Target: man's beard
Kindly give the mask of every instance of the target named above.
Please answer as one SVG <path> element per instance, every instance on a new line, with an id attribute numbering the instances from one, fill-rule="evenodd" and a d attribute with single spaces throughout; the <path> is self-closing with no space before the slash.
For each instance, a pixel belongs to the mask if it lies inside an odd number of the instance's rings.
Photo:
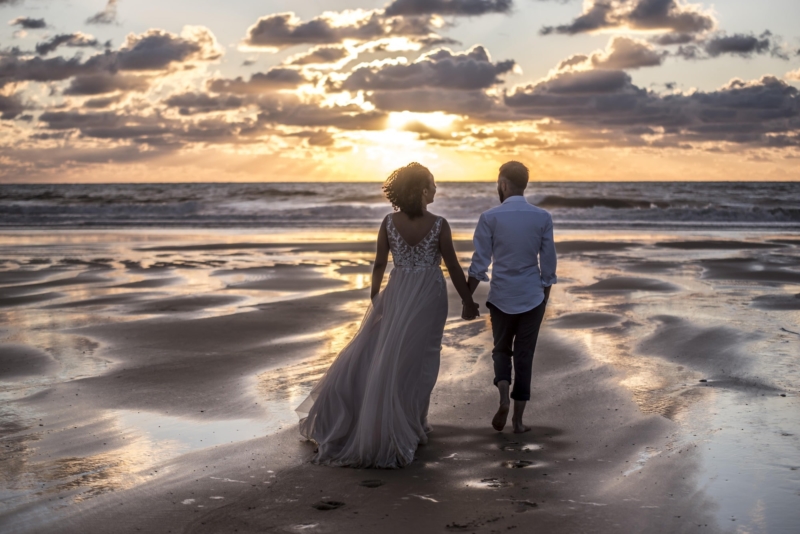
<path id="1" fill-rule="evenodd" d="M 505 199 L 505 197 L 503 192 L 498 186 L 497 192 L 501 203 L 503 203 Z"/>

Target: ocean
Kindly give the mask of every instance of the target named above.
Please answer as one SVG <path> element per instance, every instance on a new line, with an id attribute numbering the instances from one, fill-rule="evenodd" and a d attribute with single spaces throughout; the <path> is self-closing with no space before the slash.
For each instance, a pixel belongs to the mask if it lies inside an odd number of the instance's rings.
<path id="1" fill-rule="evenodd" d="M 0 228 L 126 228 L 149 227 L 176 228 L 256 228 L 369 227 L 377 224 L 390 209 L 378 183 L 334 183 L 307 182 L 299 183 L 81 184 L 0 185 Z M 747 182 L 538 182 L 529 184 L 527 199 L 552 213 L 556 227 L 561 229 L 626 228 L 684 229 L 791 230 L 800 228 L 800 182 L 751 183 Z M 432 211 L 446 217 L 455 228 L 467 229 L 475 224 L 480 213 L 499 203 L 493 182 L 470 183 L 440 182 Z"/>

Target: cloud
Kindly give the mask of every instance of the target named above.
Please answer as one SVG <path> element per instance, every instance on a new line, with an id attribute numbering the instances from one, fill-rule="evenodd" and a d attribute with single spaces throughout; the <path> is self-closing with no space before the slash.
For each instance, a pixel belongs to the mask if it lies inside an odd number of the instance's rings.
<path id="1" fill-rule="evenodd" d="M 351 54 L 349 50 L 343 46 L 321 46 L 315 47 L 308 51 L 291 57 L 286 60 L 286 64 L 294 65 L 329 64 L 338 62 L 346 58 L 350 57 Z"/>
<path id="2" fill-rule="evenodd" d="M 74 47 L 96 47 L 100 44 L 93 36 L 85 34 L 81 32 L 76 32 L 69 34 L 60 34 L 53 37 L 46 41 L 36 44 L 36 53 L 43 56 L 51 53 L 61 46 Z"/>
<path id="3" fill-rule="evenodd" d="M 24 29 L 39 29 L 46 28 L 47 25 L 44 19 L 37 19 L 29 17 L 18 17 L 8 22 L 10 26 L 19 26 Z"/>
<path id="4" fill-rule="evenodd" d="M 504 82 L 498 77 L 513 70 L 516 62 L 510 60 L 493 63 L 484 47 L 476 46 L 465 52 L 453 52 L 443 48 L 424 55 L 411 64 L 387 62 L 359 66 L 338 84 L 333 84 L 336 88 L 350 91 L 369 90 L 396 91 L 409 89 L 434 88 L 468 90 L 483 89 Z"/>
<path id="5" fill-rule="evenodd" d="M 20 0 L 0 0 L 0 7 L 8 6 L 10 5 L 14 5 L 20 3 Z"/>
<path id="6" fill-rule="evenodd" d="M 136 71 L 163 70 L 175 63 L 194 61 L 212 61 L 218 59 L 223 55 L 223 51 L 213 34 L 206 27 L 192 26 L 186 26 L 180 36 L 162 30 L 152 29 L 139 35 L 129 34 L 126 41 L 117 53 L 117 65 L 122 70 Z"/>
<path id="7" fill-rule="evenodd" d="M 697 39 L 692 43 L 680 46 L 675 55 L 690 60 L 715 58 L 724 55 L 736 55 L 747 58 L 757 55 L 769 53 L 774 57 L 788 61 L 789 56 L 782 42 L 774 37 L 771 32 L 765 31 L 760 35 L 736 33 L 731 35 L 719 34 L 711 36 L 705 39 Z"/>
<path id="8" fill-rule="evenodd" d="M 83 62 L 78 58 L 67 59 L 60 57 L 45 59 L 38 57 L 23 59 L 15 55 L 0 55 L 0 87 L 15 82 L 27 81 L 44 82 L 64 80 L 83 73 L 90 73 L 97 70 L 94 66 Z"/>
<path id="9" fill-rule="evenodd" d="M 259 123 L 306 127 L 333 127 L 345 130 L 384 130 L 388 124 L 388 113 L 381 111 L 367 111 L 355 104 L 327 106 L 321 106 L 314 103 L 303 102 L 292 95 L 264 99 L 260 104 L 261 110 L 258 116 Z"/>
<path id="10" fill-rule="evenodd" d="M 716 27 L 716 22 L 710 13 L 702 10 L 702 6 L 686 3 L 682 0 L 588 0 L 584 5 L 583 13 L 569 24 L 542 28 L 541 33 L 546 35 L 551 33 L 570 34 L 570 35 L 612 29 L 656 30 L 686 34 L 695 34 L 710 31 Z"/>
<path id="11" fill-rule="evenodd" d="M 394 0 L 385 8 L 384 15 L 389 16 L 411 16 L 435 14 L 442 15 L 465 16 L 477 16 L 492 13 L 509 13 L 513 6 L 513 0 Z"/>
<path id="12" fill-rule="evenodd" d="M 99 109 L 106 108 L 120 101 L 123 95 L 113 95 L 113 96 L 88 99 L 83 103 L 83 108 L 95 109 Z"/>
<path id="13" fill-rule="evenodd" d="M 512 107 L 535 107 L 541 103 L 548 102 L 558 103 L 559 101 L 551 97 L 564 95 L 599 95 L 611 93 L 618 93 L 628 88 L 632 88 L 631 77 L 622 70 L 588 70 L 586 71 L 573 71 L 563 72 L 536 84 L 515 88 L 505 100 L 506 104 Z"/>
<path id="14" fill-rule="evenodd" d="M 117 10 L 118 0 L 108 0 L 106 7 L 101 11 L 90 17 L 86 21 L 87 24 L 114 24 L 117 20 Z"/>
<path id="15" fill-rule="evenodd" d="M 233 95 L 227 95 L 213 96 L 203 93 L 188 92 L 169 97 L 164 103 L 168 106 L 179 108 L 180 115 L 189 115 L 236 109 L 242 107 L 245 103 L 244 98 Z"/>
<path id="16" fill-rule="evenodd" d="M 595 68 L 612 69 L 635 69 L 643 67 L 657 66 L 661 65 L 667 53 L 656 51 L 648 42 L 624 37 L 614 37 L 610 42 L 607 49 L 604 53 L 591 55 L 590 61 Z"/>
<path id="17" fill-rule="evenodd" d="M 428 89 L 413 89 L 404 91 L 377 91 L 365 97 L 381 111 L 406 111 L 422 113 L 437 112 L 443 112 L 451 114 L 464 115 L 474 118 L 479 118 L 497 110 L 498 103 L 497 99 L 480 90 L 475 91 Z"/>
<path id="18" fill-rule="evenodd" d="M 141 76 L 117 74 L 104 73 L 102 74 L 96 74 L 80 76 L 73 78 L 70 84 L 64 92 L 65 95 L 95 95 L 111 93 L 119 91 L 125 92 L 134 91 L 145 91 L 149 86 L 149 80 Z"/>
<path id="19" fill-rule="evenodd" d="M 681 33 L 668 33 L 652 38 L 651 42 L 663 46 L 688 44 L 696 41 L 697 37 L 693 34 Z"/>
<path id="20" fill-rule="evenodd" d="M 433 27 L 434 21 L 431 16 L 413 17 L 386 17 L 381 10 L 350 10 L 339 12 L 327 12 L 305 22 L 291 12 L 274 14 L 262 17 L 254 24 L 248 28 L 243 44 L 247 47 L 274 50 L 302 44 L 321 45 L 340 44 L 347 40 L 362 42 L 370 41 L 386 37 L 400 36 L 428 42 L 441 38 L 435 34 Z"/>
<path id="21" fill-rule="evenodd" d="M 676 146 L 694 143 L 721 142 L 767 147 L 800 146 L 800 91 L 782 81 L 768 76 L 749 82 L 735 80 L 715 91 L 661 95 L 635 86 L 627 72 L 612 70 L 592 70 L 572 72 L 562 72 L 536 83 L 516 87 L 505 96 L 505 104 L 514 111 L 518 118 L 551 119 L 596 134 L 636 144 L 642 142 L 635 133 L 649 128 L 658 133 L 658 144 Z"/>
<path id="22" fill-rule="evenodd" d="M 715 37 L 707 41 L 704 46 L 705 51 L 712 57 L 716 57 L 723 54 L 733 54 L 748 57 L 754 54 L 761 54 L 769 51 L 771 47 L 771 43 L 768 36 L 762 36 L 762 38 L 758 38 L 753 35 L 735 34 L 728 36 L 723 36 Z"/>
<path id="23" fill-rule="evenodd" d="M 611 38 L 605 50 L 593 53 L 589 56 L 581 54 L 574 55 L 560 62 L 556 70 L 561 71 L 567 70 L 606 69 L 615 70 L 636 69 L 644 67 L 657 66 L 661 65 L 669 53 L 665 51 L 657 51 L 649 42 L 620 36 Z"/>
<path id="24" fill-rule="evenodd" d="M 259 94 L 272 91 L 295 88 L 302 84 L 312 82 L 314 78 L 309 78 L 301 71 L 296 69 L 280 67 L 274 67 L 263 73 L 254 73 L 247 82 L 241 76 L 234 79 L 212 79 L 207 82 L 207 88 L 211 91 L 216 93 Z"/>
<path id="25" fill-rule="evenodd" d="M 333 145 L 335 140 L 332 134 L 325 130 L 307 130 L 305 131 L 288 134 L 289 137 L 297 137 L 305 139 L 307 144 L 310 146 L 322 146 L 327 147 Z"/>
<path id="26" fill-rule="evenodd" d="M 785 76 L 785 79 L 793 81 L 800 81 L 800 69 L 798 69 L 794 71 L 787 72 Z"/>
<path id="27" fill-rule="evenodd" d="M 222 54 L 222 50 L 209 30 L 201 27 L 186 27 L 180 36 L 160 30 L 151 30 L 139 35 L 130 34 L 121 48 L 116 51 L 107 50 L 89 57 L 85 62 L 79 56 L 68 59 L 61 57 L 46 59 L 38 56 L 29 58 L 15 50 L 0 53 L 0 88 L 11 83 L 26 81 L 44 82 L 59 81 L 81 75 L 86 76 L 108 74 L 114 74 L 120 71 L 162 71 L 172 68 L 177 64 L 189 65 L 194 62 L 203 62 L 217 60 Z"/>
<path id="28" fill-rule="evenodd" d="M 138 115 L 130 110 L 86 112 L 76 111 L 46 111 L 40 115 L 39 120 L 52 130 L 64 131 L 77 130 L 82 137 L 110 141 L 128 141 L 136 145 L 167 148 L 174 150 L 188 143 L 238 143 L 238 136 L 243 130 L 254 127 L 254 122 L 229 122 L 225 120 L 209 118 L 197 121 L 165 118 L 159 114 Z"/>
<path id="29" fill-rule="evenodd" d="M 7 96 L 0 94 L 0 119 L 7 120 L 14 119 L 24 111 L 25 107 L 22 103 L 18 95 Z"/>

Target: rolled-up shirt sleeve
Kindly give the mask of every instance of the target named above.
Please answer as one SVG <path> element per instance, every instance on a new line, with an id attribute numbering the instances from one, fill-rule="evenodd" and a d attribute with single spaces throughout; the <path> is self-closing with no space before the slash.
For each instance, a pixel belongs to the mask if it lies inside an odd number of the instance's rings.
<path id="1" fill-rule="evenodd" d="M 488 271 L 492 256 L 492 237 L 491 230 L 484 215 L 481 215 L 473 237 L 474 251 L 471 264 L 469 268 L 469 276 L 483 282 L 489 282 Z M 552 228 L 551 230 L 551 239 L 552 237 Z"/>
<path id="2" fill-rule="evenodd" d="M 539 255 L 540 268 L 542 284 L 545 287 L 557 283 L 556 269 L 557 265 L 557 260 L 553 234 L 553 228 L 552 217 L 549 216 L 543 233 Z"/>

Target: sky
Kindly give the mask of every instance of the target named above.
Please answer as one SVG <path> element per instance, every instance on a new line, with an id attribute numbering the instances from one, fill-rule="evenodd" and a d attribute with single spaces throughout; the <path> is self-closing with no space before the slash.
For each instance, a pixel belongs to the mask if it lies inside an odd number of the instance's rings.
<path id="1" fill-rule="evenodd" d="M 800 3 L 796 0 L 729 0 L 719 5 L 688 0 L 439 0 L 194 1 L 108 0 L 0 0 L 0 183 L 248 181 L 377 181 L 411 160 L 429 166 L 438 180 L 494 180 L 500 163 L 513 159 L 527 164 L 535 181 L 685 180 L 800 180 Z"/>

